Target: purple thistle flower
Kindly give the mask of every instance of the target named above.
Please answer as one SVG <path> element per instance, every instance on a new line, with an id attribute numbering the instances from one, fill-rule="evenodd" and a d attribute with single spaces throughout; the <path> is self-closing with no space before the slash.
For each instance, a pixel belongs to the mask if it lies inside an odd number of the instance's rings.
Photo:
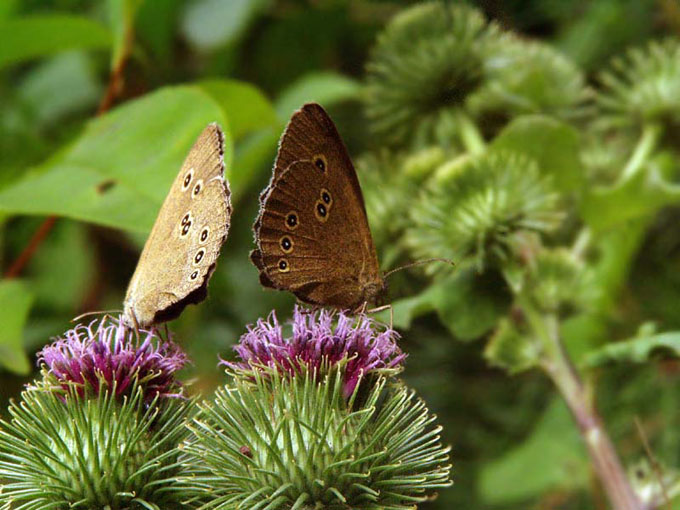
<path id="1" fill-rule="evenodd" d="M 64 390 L 74 383 L 78 385 L 78 391 L 81 396 L 87 386 L 97 393 L 102 389 L 115 388 L 117 396 L 126 394 L 136 379 L 142 386 L 146 402 L 153 399 L 157 395 L 164 397 L 175 397 L 181 395 L 181 389 L 173 374 L 187 363 L 187 358 L 180 348 L 170 340 L 162 341 L 156 330 L 140 330 L 138 334 L 125 327 L 120 320 L 106 317 L 100 321 L 94 321 L 87 326 L 80 324 L 59 337 L 50 345 L 43 348 L 38 354 L 38 363 L 46 366 L 48 370 L 61 384 Z"/>
<path id="2" fill-rule="evenodd" d="M 292 338 L 285 338 L 274 311 L 270 314 L 268 320 L 259 319 L 255 326 L 248 326 L 248 330 L 234 348 L 241 360 L 237 362 L 221 361 L 230 369 L 251 370 L 261 366 L 276 367 L 294 373 L 303 365 L 318 372 L 326 364 L 334 365 L 344 359 L 348 360 L 344 370 L 344 394 L 346 398 L 352 395 L 361 377 L 373 371 L 389 369 L 400 369 L 406 356 L 397 345 L 398 333 L 390 328 L 380 332 L 376 331 L 375 322 L 364 315 L 352 317 L 339 312 L 334 326 L 334 313 L 326 310 L 310 311 L 296 306 L 292 322 L 293 328 Z"/>

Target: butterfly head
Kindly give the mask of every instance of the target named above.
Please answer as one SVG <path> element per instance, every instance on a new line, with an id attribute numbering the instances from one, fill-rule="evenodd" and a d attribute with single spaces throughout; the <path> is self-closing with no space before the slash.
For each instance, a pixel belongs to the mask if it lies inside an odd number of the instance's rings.
<path id="1" fill-rule="evenodd" d="M 385 278 L 379 277 L 368 282 L 363 285 L 363 291 L 362 302 L 372 303 L 378 306 L 380 306 L 387 292 L 388 287 Z"/>

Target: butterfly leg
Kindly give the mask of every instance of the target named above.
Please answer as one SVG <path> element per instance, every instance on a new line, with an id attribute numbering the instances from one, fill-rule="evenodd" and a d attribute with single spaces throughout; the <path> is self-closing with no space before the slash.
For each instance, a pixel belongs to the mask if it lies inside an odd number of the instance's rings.
<path id="1" fill-rule="evenodd" d="M 140 327 L 135 312 L 134 314 L 134 310 L 131 310 L 131 313 L 132 319 L 134 323 L 134 330 L 137 342 L 139 342 L 139 331 Z"/>
<path id="2" fill-rule="evenodd" d="M 365 312 L 365 313 L 370 314 L 374 314 L 385 310 L 389 310 L 390 314 L 390 318 L 389 327 L 392 330 L 394 321 L 393 320 L 394 311 L 393 310 L 393 306 L 390 304 L 386 304 L 388 305 L 385 305 L 370 309 Z"/>
<path id="3" fill-rule="evenodd" d="M 322 307 L 318 305 L 314 304 L 308 304 L 300 300 L 296 300 L 296 304 L 301 314 L 311 314 L 315 313 L 321 309 Z"/>
<path id="4" fill-rule="evenodd" d="M 368 302 L 364 301 L 362 305 L 356 308 L 352 313 L 352 314 L 357 315 L 365 315 L 367 310 Z"/>

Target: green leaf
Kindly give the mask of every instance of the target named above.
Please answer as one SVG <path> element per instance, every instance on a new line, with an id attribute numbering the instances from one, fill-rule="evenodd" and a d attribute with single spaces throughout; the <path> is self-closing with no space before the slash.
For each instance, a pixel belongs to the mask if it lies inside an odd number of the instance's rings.
<path id="1" fill-rule="evenodd" d="M 491 143 L 492 148 L 524 153 L 536 161 L 543 173 L 553 176 L 558 189 L 565 191 L 577 189 L 581 187 L 584 177 L 584 169 L 579 157 L 579 134 L 574 128 L 567 124 L 550 117 L 539 115 L 529 115 L 515 118 Z"/>
<path id="2" fill-rule="evenodd" d="M 590 469 L 585 449 L 568 409 L 561 399 L 555 398 L 545 411 L 528 438 L 524 443 L 497 459 L 483 465 L 480 475 L 479 492 L 484 501 L 489 504 L 505 504 L 532 500 L 552 489 L 572 489 L 586 486 L 589 480 Z"/>
<path id="3" fill-rule="evenodd" d="M 221 107 L 228 117 L 230 129 L 234 140 L 238 140 L 248 133 L 264 128 L 279 127 L 276 112 L 272 104 L 260 90 L 253 85 L 235 80 L 205 80 L 196 84 L 213 98 Z"/>
<path id="4" fill-rule="evenodd" d="M 17 374 L 27 374 L 30 370 L 30 364 L 23 348 L 23 331 L 33 299 L 33 297 L 22 281 L 14 280 L 2 280 L 0 284 L 0 325 L 0 364 L 7 369 Z"/>
<path id="5" fill-rule="evenodd" d="M 192 45 L 203 50 L 211 50 L 235 41 L 243 34 L 257 14 L 271 5 L 271 0 L 231 0 L 227 2 L 220 0 L 199 0 L 187 4 L 180 30 Z"/>
<path id="6" fill-rule="evenodd" d="M 680 202 L 680 185 L 673 184 L 664 179 L 659 171 L 653 166 L 648 166 L 635 174 L 628 179 L 612 187 L 600 187 L 590 190 L 584 197 L 581 207 L 581 213 L 584 220 L 595 230 L 600 232 L 634 219 L 650 215 L 665 205 Z"/>
<path id="7" fill-rule="evenodd" d="M 361 85 L 356 81 L 340 74 L 331 72 L 320 72 L 307 74 L 295 82 L 282 92 L 276 102 L 276 109 L 281 120 L 287 120 L 296 109 L 308 102 L 317 102 L 327 107 L 340 102 L 353 99 L 358 99 L 362 90 Z"/>
<path id="8" fill-rule="evenodd" d="M 167 87 L 128 103 L 89 123 L 79 138 L 67 149 L 0 192 L 0 212 L 12 214 L 58 215 L 133 231 L 147 231 L 152 225 L 161 204 L 188 151 L 203 128 L 210 122 L 216 121 L 226 128 L 225 117 L 216 102 L 196 87 Z M 225 155 L 228 172 L 231 171 L 232 144 L 230 134 L 226 131 L 226 145 Z"/>
<path id="9" fill-rule="evenodd" d="M 34 58 L 53 54 L 70 49 L 108 49 L 111 45 L 111 33 L 102 25 L 86 18 L 82 17 L 59 15 L 13 18 L 0 21 L 0 37 L 3 41 L 0 45 L 0 69 L 6 66 Z"/>
<path id="10" fill-rule="evenodd" d="M 101 95 L 101 87 L 92 65 L 87 55 L 82 52 L 74 51 L 60 54 L 45 61 L 31 69 L 18 88 L 18 95 L 27 107 L 32 111 L 36 123 L 42 127 L 53 124 L 65 116 L 86 110 L 96 105 Z M 52 92 L 59 90 L 58 95 Z"/>
<path id="11" fill-rule="evenodd" d="M 31 260 L 29 271 L 31 282 L 31 289 L 35 296 L 36 306 L 43 310 L 61 310 L 67 313 L 80 309 L 88 293 L 96 281 L 95 252 L 92 248 L 90 239 L 87 235 L 86 227 L 82 224 L 66 221 L 62 221 L 57 223 Z"/>
<path id="12" fill-rule="evenodd" d="M 0 4 L 0 19 L 5 19 L 13 15 L 17 7 L 19 0 L 3 0 Z"/>
<path id="13" fill-rule="evenodd" d="M 392 302 L 395 327 L 407 329 L 414 318 L 429 312 L 435 311 L 441 321 L 458 340 L 473 340 L 490 331 L 496 324 L 500 316 L 506 311 L 509 301 L 509 297 L 502 283 L 492 274 L 478 274 L 472 270 L 459 270 L 454 274 L 434 283 L 418 296 Z M 383 318 L 390 319 L 383 314 Z"/>
<path id="14" fill-rule="evenodd" d="M 588 354 L 583 362 L 585 366 L 591 368 L 613 363 L 644 363 L 656 357 L 663 357 L 680 358 L 680 332 L 671 332 L 653 335 L 642 336 L 623 341 L 608 344 Z"/>

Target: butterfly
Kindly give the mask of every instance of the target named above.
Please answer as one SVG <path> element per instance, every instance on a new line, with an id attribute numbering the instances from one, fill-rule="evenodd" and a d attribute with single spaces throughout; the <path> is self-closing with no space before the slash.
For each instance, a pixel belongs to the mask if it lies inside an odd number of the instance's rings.
<path id="1" fill-rule="evenodd" d="M 129 327 L 149 327 L 178 317 L 188 304 L 196 304 L 206 299 L 208 282 L 214 270 L 221 248 L 227 237 L 231 219 L 230 189 L 224 175 L 224 134 L 218 125 L 213 123 L 204 128 L 189 152 L 162 206 L 144 247 L 135 271 L 130 281 L 124 302 L 123 321 Z"/>
<path id="2" fill-rule="evenodd" d="M 369 227 L 362 193 L 355 169 L 343 142 L 332 120 L 320 105 L 310 102 L 294 113 L 281 138 L 271 180 L 261 196 L 260 213 L 253 227 L 257 248 L 251 252 L 251 259 L 259 271 L 260 282 L 263 286 L 292 292 L 300 301 L 315 305 L 354 310 L 376 301 L 386 289 L 385 281 L 380 272 L 376 251 Z"/>

